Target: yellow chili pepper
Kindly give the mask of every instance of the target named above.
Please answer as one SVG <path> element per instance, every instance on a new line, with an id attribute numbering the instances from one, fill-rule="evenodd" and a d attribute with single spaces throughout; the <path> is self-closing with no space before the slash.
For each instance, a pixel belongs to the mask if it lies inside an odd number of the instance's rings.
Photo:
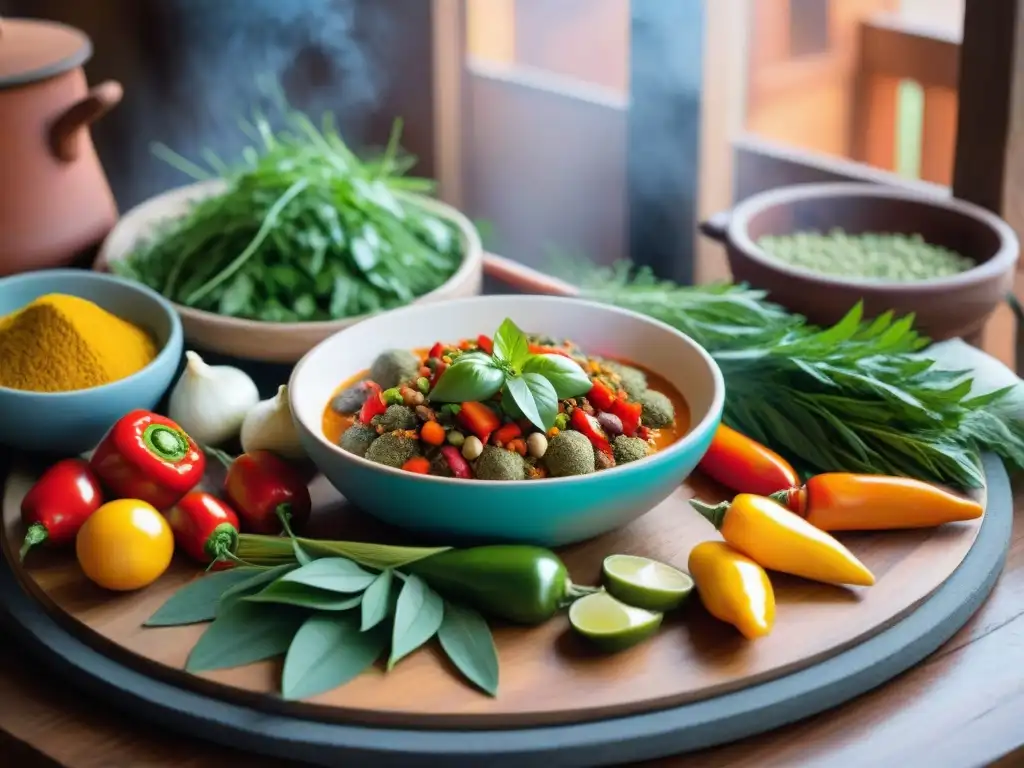
<path id="1" fill-rule="evenodd" d="M 869 586 L 875 583 L 874 575 L 845 547 L 831 536 L 769 498 L 750 494 L 738 494 L 731 503 L 708 505 L 693 499 L 690 504 L 719 530 L 726 542 L 765 568 L 827 583 Z"/>
<path id="2" fill-rule="evenodd" d="M 752 560 L 721 541 L 708 541 L 695 546 L 689 556 L 688 569 L 704 606 L 715 618 L 735 626 L 745 638 L 752 640 L 768 635 L 772 629 L 775 617 L 775 601 L 772 586 L 763 568 Z"/>

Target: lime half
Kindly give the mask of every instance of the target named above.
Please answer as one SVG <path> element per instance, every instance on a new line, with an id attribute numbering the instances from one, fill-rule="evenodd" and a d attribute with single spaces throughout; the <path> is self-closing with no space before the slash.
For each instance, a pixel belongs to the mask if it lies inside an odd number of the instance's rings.
<path id="1" fill-rule="evenodd" d="M 643 641 L 655 633 L 662 621 L 662 614 L 626 605 L 604 591 L 578 598 L 569 608 L 569 620 L 575 630 L 586 637 L 603 650 L 610 652 L 619 651 Z"/>
<path id="2" fill-rule="evenodd" d="M 685 573 L 665 564 L 643 557 L 628 555 L 610 555 L 603 561 L 603 571 L 606 588 L 611 594 L 627 604 L 651 611 L 665 612 L 676 608 L 688 597 L 694 586 L 693 580 Z"/>

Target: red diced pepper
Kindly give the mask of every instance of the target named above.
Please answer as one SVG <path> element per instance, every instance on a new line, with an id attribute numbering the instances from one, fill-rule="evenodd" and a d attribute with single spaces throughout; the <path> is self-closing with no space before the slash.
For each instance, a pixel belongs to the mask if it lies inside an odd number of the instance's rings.
<path id="1" fill-rule="evenodd" d="M 519 425 L 513 422 L 505 424 L 495 430 L 492 436 L 495 442 L 506 445 L 516 438 L 522 435 L 522 430 Z"/>
<path id="2" fill-rule="evenodd" d="M 208 492 L 194 491 L 187 494 L 165 514 L 173 533 L 176 545 L 199 563 L 208 564 L 216 560 L 223 560 L 236 546 L 240 525 L 238 515 L 225 503 Z"/>
<path id="3" fill-rule="evenodd" d="M 430 349 L 428 353 L 428 358 L 441 358 L 444 350 L 444 345 L 440 342 L 436 342 Z"/>
<path id="4" fill-rule="evenodd" d="M 27 493 L 21 504 L 21 517 L 27 528 L 20 554 L 22 560 L 32 547 L 45 542 L 49 545 L 59 546 L 73 542 L 84 521 L 104 503 L 100 483 L 86 460 L 74 458 L 59 461 L 45 471 Z"/>
<path id="5" fill-rule="evenodd" d="M 446 370 L 449 364 L 439 360 L 430 379 L 431 389 L 435 386 L 440 378 Z"/>
<path id="6" fill-rule="evenodd" d="M 573 429 L 582 433 L 594 446 L 597 450 L 608 455 L 612 455 L 611 445 L 604 431 L 596 419 L 585 412 L 580 408 L 575 408 L 569 422 Z"/>
<path id="7" fill-rule="evenodd" d="M 597 410 L 613 412 L 613 405 L 615 401 L 615 394 L 609 387 L 599 380 L 594 380 L 592 387 L 585 397 Z"/>
<path id="8" fill-rule="evenodd" d="M 427 458 L 420 456 L 409 458 L 401 467 L 402 470 L 418 474 L 429 474 L 430 468 L 430 462 Z"/>
<path id="9" fill-rule="evenodd" d="M 225 496 L 237 513 L 244 531 L 270 535 L 282 533 L 283 527 L 280 516 L 288 515 L 290 527 L 297 529 L 304 525 L 311 513 L 311 498 L 304 478 L 293 466 L 269 451 L 261 450 L 243 454 L 234 460 L 229 468 L 225 482 Z"/>
<path id="10" fill-rule="evenodd" d="M 621 398 L 614 401 L 609 411 L 620 418 L 624 434 L 631 437 L 635 435 L 640 426 L 640 422 L 642 414 L 642 404 L 638 402 L 630 402 Z"/>
<path id="11" fill-rule="evenodd" d="M 491 434 L 502 425 L 499 417 L 489 408 L 480 402 L 468 401 L 462 403 L 457 418 L 460 424 L 478 438 L 485 444 L 489 441 Z"/>
<path id="12" fill-rule="evenodd" d="M 493 355 L 493 342 L 487 335 L 479 335 L 477 339 L 477 344 L 482 351 L 489 355 Z"/>
<path id="13" fill-rule="evenodd" d="M 554 354 L 563 356 L 571 359 L 570 353 L 566 350 L 562 348 L 531 344 L 527 347 L 531 354 Z"/>
<path id="14" fill-rule="evenodd" d="M 469 464 L 461 454 L 460 450 L 456 447 L 451 445 L 446 445 L 439 449 L 454 477 L 464 479 L 472 479 L 472 472 Z"/>
<path id="15" fill-rule="evenodd" d="M 359 414 L 359 421 L 364 424 L 369 424 L 375 415 L 383 414 L 386 411 L 387 407 L 382 398 L 382 388 L 376 383 L 371 381 L 367 381 L 366 386 L 369 391 L 368 395 L 361 408 Z"/>
<path id="16" fill-rule="evenodd" d="M 97 447 L 90 461 L 90 466 L 100 481 L 116 498 L 142 500 L 161 510 L 170 508 L 203 479 L 206 464 L 205 455 L 177 423 L 167 418 L 142 409 L 137 409 L 127 414 L 114 424 Z"/>

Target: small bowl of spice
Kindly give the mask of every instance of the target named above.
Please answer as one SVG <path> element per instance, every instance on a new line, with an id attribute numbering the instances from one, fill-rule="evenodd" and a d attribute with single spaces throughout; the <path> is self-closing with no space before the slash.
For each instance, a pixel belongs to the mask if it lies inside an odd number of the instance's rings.
<path id="1" fill-rule="evenodd" d="M 1014 232 L 1002 219 L 979 207 L 953 198 L 869 183 L 821 183 L 784 187 L 757 194 L 700 225 L 704 234 L 725 243 L 733 279 L 767 291 L 770 299 L 822 326 L 836 323 L 860 300 L 867 318 L 892 310 L 897 316 L 915 313 L 915 327 L 934 340 L 976 336 L 994 310 L 1012 288 L 1020 247 Z"/>
<path id="2" fill-rule="evenodd" d="M 0 279 L 0 444 L 15 450 L 71 455 L 92 449 L 116 420 L 134 408 L 153 409 L 168 388 L 180 363 L 183 341 L 181 323 L 169 302 L 148 288 L 121 278 L 84 270 L 62 269 L 33 272 Z"/>

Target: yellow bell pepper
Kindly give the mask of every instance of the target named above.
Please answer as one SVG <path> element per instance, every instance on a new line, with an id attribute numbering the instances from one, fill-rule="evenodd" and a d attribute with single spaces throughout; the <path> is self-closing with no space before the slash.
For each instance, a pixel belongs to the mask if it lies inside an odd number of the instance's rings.
<path id="1" fill-rule="evenodd" d="M 708 541 L 695 546 L 689 556 L 688 569 L 704 606 L 715 618 L 735 626 L 745 638 L 752 640 L 768 635 L 771 631 L 775 621 L 775 601 L 772 586 L 763 568 L 752 560 L 721 541 Z"/>
<path id="2" fill-rule="evenodd" d="M 691 499 L 691 505 L 717 528 L 726 542 L 767 569 L 782 572 L 825 583 L 870 586 L 876 582 L 873 574 L 850 551 L 834 538 L 770 498 L 749 494 L 738 494 L 731 503 L 710 505 Z"/>

